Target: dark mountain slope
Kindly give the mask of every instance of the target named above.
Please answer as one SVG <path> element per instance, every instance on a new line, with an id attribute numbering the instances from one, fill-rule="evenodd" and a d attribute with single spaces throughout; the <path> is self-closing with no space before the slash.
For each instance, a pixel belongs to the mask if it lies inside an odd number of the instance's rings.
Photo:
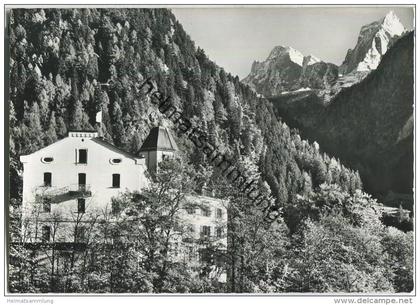
<path id="1" fill-rule="evenodd" d="M 344 163 L 359 170 L 363 181 L 367 190 L 378 195 L 384 195 L 390 190 L 399 193 L 412 193 L 413 181 L 413 69 L 413 31 L 402 38 L 386 53 L 377 69 L 370 74 L 362 82 L 344 90 L 334 98 L 328 106 L 324 106 L 322 100 L 312 93 L 289 95 L 273 98 L 272 101 L 279 115 L 287 121 L 291 126 L 299 128 L 308 139 L 318 141 L 323 149 L 332 154 L 341 158 Z"/>

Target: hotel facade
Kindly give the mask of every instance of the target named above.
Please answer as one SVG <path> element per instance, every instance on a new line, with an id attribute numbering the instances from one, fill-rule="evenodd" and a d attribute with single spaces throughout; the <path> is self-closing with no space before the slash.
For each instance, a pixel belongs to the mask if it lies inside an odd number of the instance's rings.
<path id="1" fill-rule="evenodd" d="M 148 173 L 158 170 L 159 163 L 166 158 L 171 158 L 176 155 L 178 148 L 168 128 L 156 127 L 151 129 L 140 150 L 138 156 L 126 152 L 100 138 L 97 132 L 87 131 L 72 131 L 64 138 L 31 154 L 19 157 L 23 167 L 23 192 L 22 215 L 23 223 L 22 234 L 28 243 L 45 244 L 59 243 L 70 244 L 83 241 L 82 236 L 91 219 L 88 215 L 96 215 L 100 218 L 112 209 L 112 199 L 127 191 L 136 191 L 141 192 L 149 186 L 150 182 Z M 178 261 L 184 260 L 196 265 L 200 264 L 203 238 L 217 245 L 224 252 L 227 246 L 227 215 L 226 202 L 211 196 L 201 195 L 187 195 L 184 206 L 178 214 L 189 229 L 189 238 L 173 239 L 173 258 Z"/>

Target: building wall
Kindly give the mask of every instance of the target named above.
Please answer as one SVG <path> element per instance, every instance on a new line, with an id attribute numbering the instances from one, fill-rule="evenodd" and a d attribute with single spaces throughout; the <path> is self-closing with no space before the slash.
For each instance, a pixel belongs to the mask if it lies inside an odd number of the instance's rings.
<path id="1" fill-rule="evenodd" d="M 210 240 L 221 243 L 226 248 L 226 243 L 227 205 L 226 201 L 206 196 L 187 196 L 187 205 L 193 207 L 193 210 L 189 211 L 186 209 L 183 210 L 182 219 L 187 223 L 191 225 L 194 239 L 200 238 L 203 226 L 207 226 L 210 227 Z M 221 228 L 221 237 L 217 237 L 217 229 Z M 221 217 L 218 217 L 217 210 L 221 211 Z M 206 209 L 209 213 L 205 214 Z"/>
<path id="2" fill-rule="evenodd" d="M 206 196 L 195 196 L 187 196 L 185 204 L 180 216 L 184 230 L 184 234 L 172 242 L 172 252 L 175 260 L 186 263 L 191 266 L 199 268 L 205 263 L 208 263 L 209 256 L 205 257 L 205 251 L 210 249 L 210 253 L 212 253 L 214 272 L 218 274 L 219 281 L 224 282 L 226 278 L 225 262 L 223 253 L 227 250 L 227 201 Z M 203 227 L 206 226 L 210 228 L 210 233 L 207 237 L 203 235 Z M 217 236 L 217 229 L 220 228 L 220 236 Z M 220 218 L 217 212 L 219 209 L 221 213 Z M 203 213 L 206 209 L 208 213 Z"/>
<path id="3" fill-rule="evenodd" d="M 146 168 L 145 159 L 136 159 L 111 146 L 106 145 L 91 136 L 82 136 L 86 133 L 70 133 L 70 136 L 32 154 L 20 157 L 23 164 L 23 208 L 25 217 L 29 217 L 36 200 L 35 194 L 47 194 L 53 192 L 57 194 L 65 193 L 70 189 L 78 190 L 78 173 L 86 173 L 86 188 L 90 189 L 91 195 L 85 198 L 86 206 L 86 213 L 97 213 L 106 208 L 111 208 L 110 199 L 122 192 L 140 190 L 148 185 L 148 181 L 145 175 Z M 41 219 L 53 215 L 60 215 L 60 219 L 71 221 L 78 217 L 77 212 L 77 198 L 68 198 L 64 196 L 61 202 L 51 204 L 51 213 L 40 213 Z M 78 164 L 77 159 L 78 149 L 87 149 L 87 164 Z M 52 172 L 52 187 L 43 187 L 45 172 Z M 120 174 L 120 188 L 112 188 L 112 174 Z M 50 163 L 46 163 L 41 160 L 47 156 L 55 159 Z M 111 159 L 121 159 L 121 163 L 113 164 Z"/>
<path id="4" fill-rule="evenodd" d="M 157 165 L 162 161 L 164 156 L 173 156 L 174 152 L 170 151 L 157 150 L 155 151 L 147 151 L 141 152 L 145 159 L 145 163 L 149 171 L 156 171 Z"/>

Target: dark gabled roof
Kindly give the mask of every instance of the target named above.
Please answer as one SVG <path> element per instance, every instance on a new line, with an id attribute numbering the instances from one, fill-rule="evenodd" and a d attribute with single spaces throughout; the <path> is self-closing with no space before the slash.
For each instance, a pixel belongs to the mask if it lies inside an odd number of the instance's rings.
<path id="1" fill-rule="evenodd" d="M 159 127 L 155 127 L 151 129 L 151 130 L 140 149 L 140 152 L 145 151 L 157 150 L 172 151 L 177 151 L 178 149 L 177 145 L 172 136 L 170 132 L 167 128 Z"/>
<path id="2" fill-rule="evenodd" d="M 91 140 L 107 148 L 123 155 L 129 158 L 134 159 L 142 159 L 142 157 L 140 156 L 136 156 L 136 155 L 129 152 L 123 150 L 108 142 L 104 139 L 101 137 L 95 137 L 97 138 L 92 138 Z"/>

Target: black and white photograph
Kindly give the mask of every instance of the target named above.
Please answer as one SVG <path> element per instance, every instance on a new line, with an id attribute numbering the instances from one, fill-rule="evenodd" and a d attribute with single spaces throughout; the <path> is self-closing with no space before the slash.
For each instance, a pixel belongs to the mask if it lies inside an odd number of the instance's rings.
<path id="1" fill-rule="evenodd" d="M 332 296 L 330 304 L 389 302 L 391 296 L 396 304 L 415 304 L 415 4 L 329 5 L 210 5 L 74 4 L 8 4 L 4 5 L 4 294 L 6 303 L 29 303 L 31 295 L 45 298 L 68 297 L 74 305 L 74 296 L 123 296 L 142 302 L 141 296 L 165 296 L 171 305 L 173 296 L 238 297 L 272 296 L 277 305 L 287 296 Z"/>

